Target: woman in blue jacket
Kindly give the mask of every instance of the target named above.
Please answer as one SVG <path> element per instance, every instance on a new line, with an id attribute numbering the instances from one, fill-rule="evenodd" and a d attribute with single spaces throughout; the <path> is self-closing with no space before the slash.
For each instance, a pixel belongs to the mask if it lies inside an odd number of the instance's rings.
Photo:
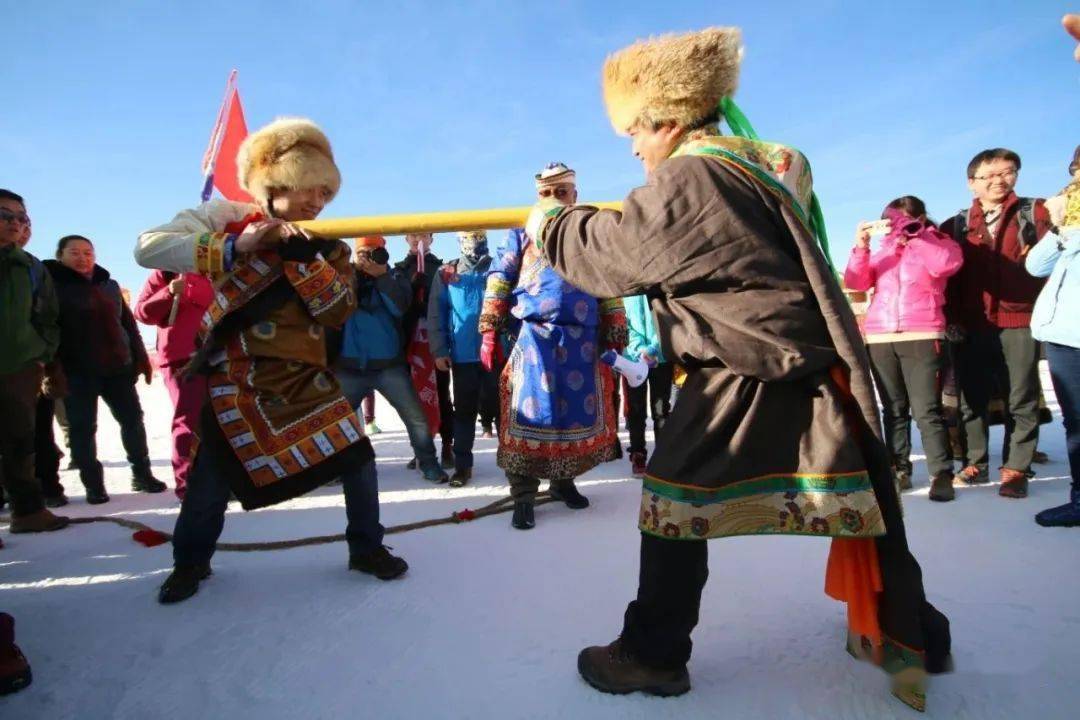
<path id="1" fill-rule="evenodd" d="M 1080 526 L 1080 316 L 1076 313 L 1080 304 L 1080 226 L 1060 229 L 1058 234 L 1049 233 L 1029 252 L 1025 262 L 1028 272 L 1037 277 L 1049 277 L 1036 302 L 1031 323 L 1032 336 L 1044 343 L 1052 381 L 1062 414 L 1072 480 L 1069 503 L 1039 512 L 1035 519 L 1042 526 Z M 1055 225 L 1061 222 L 1066 201 L 1063 195 L 1046 201 L 1046 206 Z"/>

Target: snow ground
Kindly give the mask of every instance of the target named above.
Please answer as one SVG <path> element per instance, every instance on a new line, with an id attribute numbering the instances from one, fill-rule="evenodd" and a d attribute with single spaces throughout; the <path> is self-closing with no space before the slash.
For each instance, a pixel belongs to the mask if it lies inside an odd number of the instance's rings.
<path id="1" fill-rule="evenodd" d="M 770 537 L 735 538 L 711 542 L 712 563 L 690 668 L 694 690 L 681 698 L 614 697 L 595 692 L 576 676 L 575 655 L 584 645 L 608 643 L 618 634 L 623 610 L 636 591 L 638 486 L 625 459 L 596 468 L 579 483 L 594 504 L 579 513 L 556 504 L 538 508 L 536 530 L 511 530 L 508 514 L 387 537 L 412 567 L 404 579 L 388 583 L 347 571 L 345 544 L 260 553 L 218 553 L 214 575 L 190 601 L 169 608 L 155 603 L 156 590 L 171 566 L 170 545 L 147 549 L 133 542 L 128 531 L 110 524 L 79 526 L 52 535 L 11 536 L 0 517 L 6 547 L 0 551 L 0 608 L 16 616 L 18 642 L 33 665 L 34 685 L 0 701 L 0 718 L 112 718 L 680 718 L 914 718 L 917 714 L 891 697 L 882 671 L 850 659 L 843 649 L 845 608 L 822 593 L 827 541 L 812 538 Z M 1041 448 L 1051 455 L 1025 501 L 1001 500 L 994 486 L 960 489 L 956 503 L 929 503 L 925 465 L 917 464 L 916 489 L 904 496 L 909 539 L 923 568 L 928 597 L 951 618 L 957 672 L 932 678 L 926 718 L 1076 718 L 1080 704 L 1080 579 L 1077 556 L 1080 531 L 1038 528 L 1033 513 L 1064 500 L 1067 486 L 1063 431 L 1058 422 L 1044 427 Z M 432 487 L 403 466 L 411 453 L 397 417 L 380 399 L 378 422 L 386 432 L 373 438 L 378 455 L 384 525 L 410 522 L 488 503 L 508 488 L 494 465 L 494 440 L 480 440 L 475 485 L 459 490 Z M 329 487 L 283 506 L 247 514 L 231 506 L 223 541 L 269 540 L 342 532 L 344 516 L 340 487 Z M 116 426 L 103 407 L 98 439 L 113 502 L 96 508 L 85 505 L 75 472 L 64 472 L 72 517 L 113 512 L 171 530 L 179 506 L 171 494 L 133 496 Z M 168 419 L 172 411 L 161 382 L 141 387 L 155 468 L 160 478 L 170 482 Z"/>

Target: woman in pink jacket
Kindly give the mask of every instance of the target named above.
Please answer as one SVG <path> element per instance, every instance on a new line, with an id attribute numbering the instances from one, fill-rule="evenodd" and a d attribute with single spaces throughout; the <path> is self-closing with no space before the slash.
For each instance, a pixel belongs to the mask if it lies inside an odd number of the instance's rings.
<path id="1" fill-rule="evenodd" d="M 944 311 L 946 279 L 958 271 L 963 261 L 960 246 L 928 220 L 924 203 L 914 196 L 905 196 L 890 202 L 882 216 L 890 226 L 878 250 L 870 252 L 870 223 L 863 222 L 857 227 L 856 240 L 844 277 L 845 285 L 852 290 L 873 292 L 863 330 L 882 407 L 885 435 L 900 488 L 911 488 L 910 429 L 912 410 L 921 435 L 931 481 L 930 499 L 940 501 L 954 500 L 952 454 L 941 404 L 940 385 L 946 324 Z"/>
<path id="2" fill-rule="evenodd" d="M 195 352 L 195 341 L 202 318 L 213 298 L 213 287 L 208 279 L 196 273 L 177 274 L 158 270 L 150 275 L 142 289 L 134 309 L 134 315 L 139 322 L 157 327 L 157 362 L 175 409 L 172 426 L 173 446 L 172 460 L 177 498 L 183 499 L 191 463 L 191 449 L 202 403 L 207 393 L 205 375 L 196 375 L 186 378 L 182 377 L 182 370 Z"/>

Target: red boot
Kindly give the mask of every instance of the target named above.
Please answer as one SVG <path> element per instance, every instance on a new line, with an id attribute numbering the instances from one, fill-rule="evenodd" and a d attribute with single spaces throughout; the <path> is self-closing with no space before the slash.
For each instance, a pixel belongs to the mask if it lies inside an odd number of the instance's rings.
<path id="1" fill-rule="evenodd" d="M 31 670 L 26 658 L 14 642 L 14 622 L 13 617 L 5 613 L 0 613 L 0 695 L 6 695 L 22 689 L 29 685 L 32 681 Z"/>

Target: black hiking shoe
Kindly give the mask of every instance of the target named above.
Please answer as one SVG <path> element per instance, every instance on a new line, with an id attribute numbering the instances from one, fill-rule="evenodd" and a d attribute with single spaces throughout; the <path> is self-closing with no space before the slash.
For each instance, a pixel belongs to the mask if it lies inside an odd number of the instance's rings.
<path id="1" fill-rule="evenodd" d="M 462 487 L 470 481 L 472 477 L 472 469 L 463 469 L 455 471 L 453 475 L 450 477 L 449 484 L 450 487 Z"/>
<path id="2" fill-rule="evenodd" d="M 103 484 L 96 484 L 92 487 L 87 487 L 86 492 L 86 500 L 88 504 L 94 505 L 106 503 L 110 501 L 110 497 L 106 491 Z"/>
<path id="3" fill-rule="evenodd" d="M 158 601 L 162 604 L 171 604 L 180 602 L 189 598 L 197 592 L 201 581 L 209 577 L 213 573 L 209 563 L 192 565 L 177 565 L 159 589 Z"/>
<path id="4" fill-rule="evenodd" d="M 372 575 L 381 580 L 389 580 L 397 578 L 404 574 L 409 569 L 406 561 L 391 554 L 386 546 L 381 546 L 374 551 L 365 555 L 350 555 L 349 562 L 349 569 Z"/>
<path id="5" fill-rule="evenodd" d="M 612 694 L 625 694 L 638 691 L 664 697 L 682 695 L 690 690 L 690 681 L 686 666 L 670 670 L 661 670 L 645 666 L 624 646 L 620 638 L 607 646 L 595 646 L 584 649 L 578 656 L 578 670 L 584 680 L 595 689 Z"/>
<path id="6" fill-rule="evenodd" d="M 418 459 L 414 456 L 406 465 L 407 470 L 416 470 L 418 466 Z"/>
<path id="7" fill-rule="evenodd" d="M 535 527 L 534 510 L 534 503 L 531 501 L 515 501 L 511 523 L 512 527 L 521 530 L 527 530 Z"/>
<path id="8" fill-rule="evenodd" d="M 56 508 L 65 506 L 69 504 L 69 500 L 63 492 L 58 493 L 60 494 L 54 495 L 44 496 L 44 503 L 47 508 Z"/>
<path id="9" fill-rule="evenodd" d="M 167 489 L 167 485 L 149 474 L 139 475 L 133 477 L 131 487 L 133 492 L 140 492 L 152 494 L 161 493 Z"/>

